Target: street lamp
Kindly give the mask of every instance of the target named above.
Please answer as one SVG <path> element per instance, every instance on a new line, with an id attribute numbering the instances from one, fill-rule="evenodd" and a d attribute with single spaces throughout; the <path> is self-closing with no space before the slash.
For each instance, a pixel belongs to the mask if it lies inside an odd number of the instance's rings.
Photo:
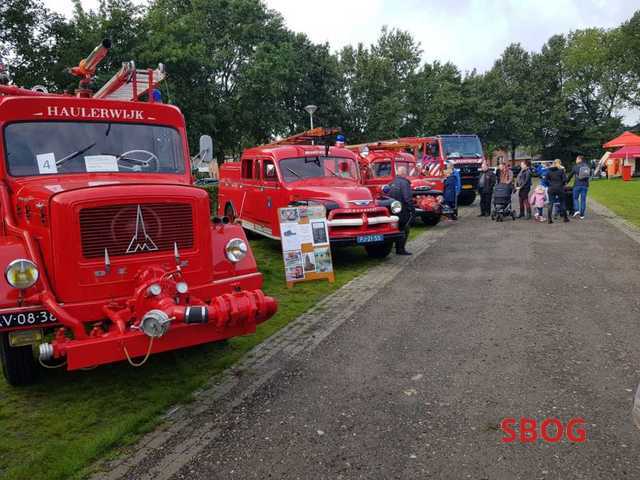
<path id="1" fill-rule="evenodd" d="M 310 124 L 312 130 L 314 128 L 313 121 L 313 114 L 317 111 L 318 107 L 315 105 L 307 105 L 307 106 L 303 108 L 309 113 L 310 117 Z"/>

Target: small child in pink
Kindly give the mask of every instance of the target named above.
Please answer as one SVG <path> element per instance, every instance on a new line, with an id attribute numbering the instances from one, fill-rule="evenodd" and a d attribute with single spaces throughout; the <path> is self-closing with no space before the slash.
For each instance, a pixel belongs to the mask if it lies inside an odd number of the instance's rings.
<path id="1" fill-rule="evenodd" d="M 535 209 L 535 213 L 534 218 L 544 223 L 544 207 L 547 200 L 547 194 L 545 188 L 539 184 L 534 190 L 530 196 L 530 202 L 531 206 Z"/>

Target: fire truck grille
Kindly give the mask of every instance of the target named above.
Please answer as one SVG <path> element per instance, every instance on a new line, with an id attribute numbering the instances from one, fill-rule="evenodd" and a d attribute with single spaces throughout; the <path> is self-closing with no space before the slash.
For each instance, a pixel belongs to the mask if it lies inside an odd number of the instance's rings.
<path id="1" fill-rule="evenodd" d="M 173 251 L 175 242 L 181 251 L 193 248 L 194 241 L 192 208 L 190 204 L 165 203 L 117 205 L 82 209 L 80 213 L 80 225 L 83 254 L 85 258 L 105 257 L 105 248 L 110 256 L 121 256 L 142 253 Z"/>

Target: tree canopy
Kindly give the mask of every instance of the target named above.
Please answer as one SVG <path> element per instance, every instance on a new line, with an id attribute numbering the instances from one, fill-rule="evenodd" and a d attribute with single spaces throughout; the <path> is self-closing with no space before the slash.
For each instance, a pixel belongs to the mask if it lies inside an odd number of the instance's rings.
<path id="1" fill-rule="evenodd" d="M 500 147 L 513 151 L 524 145 L 548 158 L 568 159 L 577 154 L 599 155 L 602 142 L 623 130 L 621 112 L 626 108 L 640 108 L 640 11 L 615 29 L 589 28 L 551 37 L 538 52 L 528 52 L 519 44 L 508 45 L 488 72 L 461 72 L 453 63 L 423 62 L 422 48 L 408 32 L 384 27 L 374 45 L 356 44 L 333 53 L 328 44 L 315 44 L 303 34 L 289 30 L 278 12 L 268 9 L 261 0 L 152 0 L 144 8 L 128 0 L 101 0 L 96 10 L 86 10 L 75 0 L 73 15 L 67 19 L 45 8 L 41 0 L 5 0 L 0 6 L 0 61 L 8 65 L 15 83 L 29 87 L 38 84 L 57 90 L 73 90 L 76 82 L 65 69 L 76 64 L 104 38 L 112 38 L 113 49 L 98 70 L 97 85 L 111 76 L 123 62 L 132 59 L 144 66 L 164 63 L 170 76 L 162 88 L 165 100 L 179 106 L 185 115 L 191 142 L 204 132 L 215 137 L 217 158 L 239 153 L 242 148 L 302 130 L 309 124 L 304 105 L 319 104 L 315 125 L 340 126 L 351 143 L 412 135 L 464 132 L 478 133 L 489 148 Z"/>

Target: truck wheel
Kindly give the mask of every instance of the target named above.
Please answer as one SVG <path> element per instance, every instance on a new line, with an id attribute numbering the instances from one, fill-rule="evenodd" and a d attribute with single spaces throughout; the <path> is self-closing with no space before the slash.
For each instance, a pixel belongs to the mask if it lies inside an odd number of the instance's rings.
<path id="1" fill-rule="evenodd" d="M 421 217 L 422 220 L 425 225 L 429 226 L 433 226 L 437 225 L 440 221 L 440 216 L 438 215 L 426 215 Z"/>
<path id="2" fill-rule="evenodd" d="M 393 242 L 384 242 L 386 243 L 365 246 L 365 250 L 370 258 L 383 258 L 387 257 L 390 253 L 393 247 Z"/>
<path id="3" fill-rule="evenodd" d="M 225 206 L 224 215 L 224 216 L 228 217 L 228 218 L 231 224 L 235 221 L 235 212 L 233 206 L 229 203 Z"/>
<path id="4" fill-rule="evenodd" d="M 476 197 L 476 192 L 472 190 L 465 190 L 460 193 L 460 194 L 458 198 L 458 202 L 460 205 L 467 206 L 472 205 Z"/>
<path id="5" fill-rule="evenodd" d="M 35 382 L 38 372 L 38 367 L 35 360 L 32 346 L 10 347 L 8 334 L 0 334 L 0 359 L 2 363 L 3 374 L 7 382 L 14 386 L 28 385 Z"/>

